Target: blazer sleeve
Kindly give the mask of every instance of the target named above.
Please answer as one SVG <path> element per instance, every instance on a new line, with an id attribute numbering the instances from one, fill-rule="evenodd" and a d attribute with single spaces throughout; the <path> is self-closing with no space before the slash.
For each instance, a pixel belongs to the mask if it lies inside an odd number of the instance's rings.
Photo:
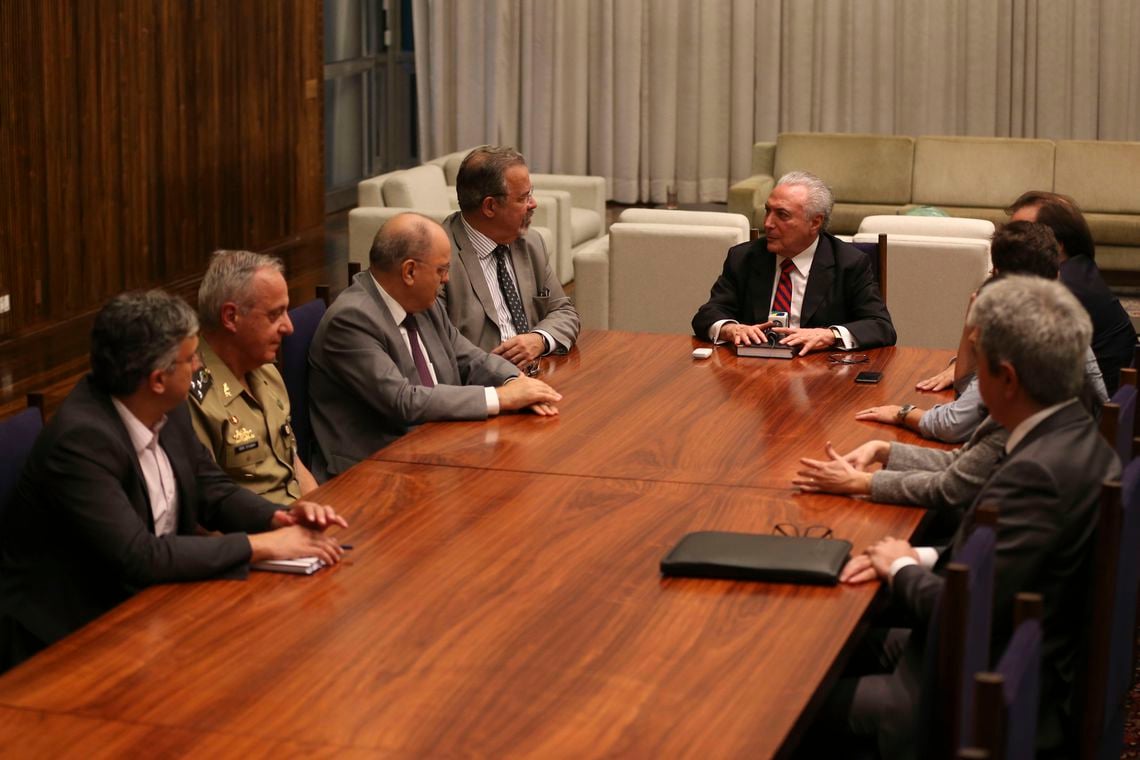
<path id="1" fill-rule="evenodd" d="M 537 289 L 532 297 L 535 311 L 540 317 L 532 329 L 541 330 L 551 335 L 555 342 L 554 353 L 567 353 L 576 341 L 580 331 L 580 317 L 570 298 L 566 296 L 561 284 L 550 266 L 550 258 L 545 248 L 545 243 L 540 235 L 534 235 L 535 241 L 528 236 L 527 249 L 535 274 Z M 540 295 L 545 290 L 546 295 Z"/>
<path id="2" fill-rule="evenodd" d="M 48 450 L 44 464 L 52 509 L 62 518 L 59 527 L 93 551 L 128 583 L 139 586 L 163 582 L 206 579 L 249 561 L 250 543 L 244 535 L 198 536 L 176 534 L 160 537 L 151 532 L 145 514 L 146 502 L 136 505 L 129 497 L 124 483 L 139 481 L 130 446 L 109 433 L 105 423 L 88 421 L 70 427 Z M 208 452 L 199 444 L 202 456 L 209 458 Z"/>
<path id="3" fill-rule="evenodd" d="M 432 387 L 415 384 L 405 377 L 391 356 L 392 351 L 403 350 L 403 341 L 396 329 L 387 327 L 360 308 L 351 308 L 333 314 L 324 335 L 320 351 L 327 368 L 359 401 L 381 415 L 402 421 L 408 425 L 440 420 L 471 420 L 486 419 L 488 410 L 483 387 L 442 383 Z M 464 353 L 479 351 L 470 342 L 463 339 Z M 444 370 L 437 366 L 437 377 Z M 432 308 L 442 310 L 438 302 Z M 447 341 L 450 336 L 439 336 Z"/>
<path id="4" fill-rule="evenodd" d="M 692 321 L 692 327 L 695 337 L 704 340 L 709 340 L 709 331 L 716 322 L 723 320 L 742 321 L 741 302 L 746 297 L 745 286 L 747 253 L 752 244 L 744 243 L 731 248 L 726 257 L 722 272 L 712 286 L 708 301 L 698 309 Z"/>
<path id="5" fill-rule="evenodd" d="M 874 473 L 871 480 L 871 498 L 876 501 L 913 505 L 936 509 L 965 509 L 972 503 L 999 461 L 1008 435 L 1004 429 L 997 428 L 973 445 L 950 452 L 907 446 L 900 459 L 896 460 L 895 449 L 906 445 L 892 444 L 888 468 Z M 894 469 L 901 465 L 912 465 L 904 469 Z M 924 468 L 915 465 L 930 465 Z"/>

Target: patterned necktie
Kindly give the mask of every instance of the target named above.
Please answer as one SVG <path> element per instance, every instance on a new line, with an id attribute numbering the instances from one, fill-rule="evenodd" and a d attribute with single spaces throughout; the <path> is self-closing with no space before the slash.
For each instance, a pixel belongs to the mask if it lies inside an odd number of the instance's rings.
<path id="1" fill-rule="evenodd" d="M 408 314 L 402 323 L 407 332 L 412 355 L 422 385 L 428 387 L 434 387 L 435 383 L 432 378 L 427 361 L 421 348 L 418 336 L 418 330 L 413 314 Z"/>
<path id="2" fill-rule="evenodd" d="M 782 258 L 780 263 L 781 273 L 772 304 L 771 311 L 775 312 L 780 311 L 785 312 L 790 314 L 791 308 L 792 286 L 791 275 L 794 265 L 790 258 Z"/>
<path id="3" fill-rule="evenodd" d="M 493 250 L 496 258 L 497 277 L 500 289 L 507 305 L 516 334 L 521 335 L 529 332 L 529 325 L 527 317 L 517 290 L 509 272 L 507 258 L 510 249 L 504 245 L 499 245 Z"/>

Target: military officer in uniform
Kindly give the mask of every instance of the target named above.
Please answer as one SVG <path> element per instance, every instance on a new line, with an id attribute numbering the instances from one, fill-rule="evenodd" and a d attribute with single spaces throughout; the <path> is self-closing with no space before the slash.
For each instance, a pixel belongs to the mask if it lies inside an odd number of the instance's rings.
<path id="1" fill-rule="evenodd" d="M 293 331 L 288 315 L 288 292 L 280 259 L 244 251 L 219 251 L 214 254 L 199 291 L 199 317 L 202 329 L 199 350 L 203 366 L 194 376 L 190 392 L 190 404 L 195 431 L 219 464 L 236 482 L 274 502 L 288 505 L 318 486 L 298 457 L 290 419 L 289 400 L 283 380 L 273 363 L 283 337 Z"/>

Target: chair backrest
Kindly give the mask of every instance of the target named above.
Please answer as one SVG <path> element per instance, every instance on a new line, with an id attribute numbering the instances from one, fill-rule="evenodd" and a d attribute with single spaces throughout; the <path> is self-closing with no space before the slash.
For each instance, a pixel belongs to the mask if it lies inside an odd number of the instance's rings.
<path id="1" fill-rule="evenodd" d="M 958 347 L 961 331 L 970 297 L 986 279 L 990 269 L 989 241 L 980 239 L 905 235 L 888 235 L 887 268 L 889 272 L 890 287 L 885 299 L 898 335 L 898 345 L 954 350 Z M 861 233 L 854 236 L 854 243 L 872 242 L 878 239 L 878 234 Z"/>
<path id="2" fill-rule="evenodd" d="M 283 338 L 281 347 L 280 370 L 289 395 L 291 423 L 296 438 L 299 458 L 306 467 L 311 467 L 312 443 L 312 430 L 309 415 L 308 392 L 308 353 L 313 337 L 326 310 L 326 303 L 319 298 L 290 310 L 289 315 L 293 325 L 293 333 Z"/>
<path id="3" fill-rule="evenodd" d="M 450 211 L 451 207 L 450 199 L 455 191 L 447 186 L 443 171 L 440 167 L 433 165 L 422 165 L 394 173 L 384 184 L 382 191 L 385 206 L 405 208 L 413 210 L 431 210 Z"/>
<path id="4" fill-rule="evenodd" d="M 1108 481 L 1103 485 L 1098 524 L 1092 550 L 1092 569 L 1089 588 L 1091 608 L 1084 651 L 1085 663 L 1078 671 L 1076 702 L 1079 730 L 1079 756 L 1083 759 L 1119 757 L 1123 741 L 1123 724 L 1125 700 L 1131 684 L 1138 585 L 1140 578 L 1140 553 L 1135 548 L 1140 545 L 1140 459 L 1133 459 L 1125 469 L 1121 481 Z"/>
<path id="5" fill-rule="evenodd" d="M 975 699 L 973 745 L 983 750 L 991 760 L 1031 760 L 1035 758 L 1042 640 L 1041 618 L 1043 605 L 1039 594 L 1018 594 L 1015 604 L 1015 627 L 1013 635 L 994 672 L 981 672 L 974 675 Z"/>
<path id="6" fill-rule="evenodd" d="M 870 260 L 874 276 L 879 288 L 880 294 L 885 303 L 887 296 L 887 257 L 888 243 L 887 234 L 881 232 L 874 241 L 866 240 L 858 242 L 851 242 L 853 246 L 867 255 Z"/>
<path id="7" fill-rule="evenodd" d="M 618 221 L 626 223 L 647 223 L 734 227 L 741 230 L 745 236 L 743 240 L 748 240 L 751 231 L 749 219 L 741 214 L 710 211 L 695 211 L 671 209 L 628 208 L 621 212 Z"/>
<path id="8" fill-rule="evenodd" d="M 885 233 L 890 235 L 905 234 L 932 237 L 947 237 L 980 239 L 988 242 L 992 239 L 995 229 L 994 223 L 988 220 L 959 217 L 939 217 L 896 215 L 871 215 L 864 218 L 860 224 L 857 232 L 876 234 Z"/>
<path id="9" fill-rule="evenodd" d="M 1137 403 L 1138 392 L 1136 384 L 1136 370 L 1126 369 L 1121 372 L 1121 384 L 1108 403 L 1101 406 L 1100 432 L 1117 453 L 1122 464 L 1128 463 L 1133 457 L 1135 430 L 1137 413 L 1140 408 Z"/>
<path id="10" fill-rule="evenodd" d="M 28 408 L 0 422 L 0 516 L 4 512 L 14 490 L 25 462 L 43 425 L 42 412 L 36 408 Z"/>
<path id="11" fill-rule="evenodd" d="M 709 286 L 722 271 L 725 254 L 730 247 L 746 240 L 746 233 L 734 227 L 619 223 L 611 225 L 609 256 L 609 329 L 682 334 L 691 333 L 691 317 L 708 298 Z"/>
<path id="12" fill-rule="evenodd" d="M 945 583 L 926 635 L 924 667 L 916 734 L 920 757 L 953 758 L 972 735 L 973 695 L 971 675 L 988 667 L 994 567 L 995 531 L 988 525 L 976 524 L 968 539 L 946 568 Z"/>

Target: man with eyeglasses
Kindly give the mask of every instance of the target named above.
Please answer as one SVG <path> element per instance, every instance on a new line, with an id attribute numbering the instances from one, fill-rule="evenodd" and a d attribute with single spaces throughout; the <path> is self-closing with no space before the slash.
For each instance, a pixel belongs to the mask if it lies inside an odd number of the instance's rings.
<path id="1" fill-rule="evenodd" d="M 831 191 L 821 179 L 809 173 L 796 170 L 781 177 L 765 202 L 764 236 L 753 242 L 740 243 L 729 250 L 722 272 L 711 288 L 709 300 L 694 315 L 691 326 L 697 338 L 742 345 L 766 342 L 766 330 L 780 334 L 780 343 L 798 348 L 801 353 L 825 349 L 868 348 L 895 344 L 896 333 L 866 255 L 826 231 L 834 202 Z M 787 323 L 779 326 L 771 315 L 785 313 Z"/>
<path id="2" fill-rule="evenodd" d="M 436 296 L 451 274 L 451 244 L 442 226 L 416 213 L 404 213 L 391 218 L 378 231 L 370 252 L 370 270 L 359 273 L 326 313 L 310 346 L 310 415 L 319 451 L 314 452 L 313 469 L 318 479 L 337 475 L 425 421 L 481 419 L 506 411 L 528 409 L 542 416 L 558 414 L 555 404 L 562 397 L 546 383 L 520 374 L 518 368 L 504 357 L 486 352 L 461 335 L 448 318 Z"/>
<path id="3" fill-rule="evenodd" d="M 199 288 L 198 309 L 202 331 L 199 349 L 202 364 L 191 383 L 190 404 L 195 431 L 221 467 L 239 484 L 276 503 L 287 505 L 316 488 L 317 482 L 299 458 L 291 419 L 288 392 L 274 362 L 282 339 L 294 331 L 288 315 L 289 297 L 280 259 L 246 251 L 216 251 Z"/>
<path id="4" fill-rule="evenodd" d="M 536 205 L 529 170 L 522 155 L 511 147 L 483 146 L 472 150 L 463 160 L 457 176 L 457 193 L 460 211 L 444 220 L 455 265 L 440 297 L 452 322 L 463 335 L 485 351 L 500 355 L 524 369 L 542 355 L 569 352 L 580 331 L 580 317 L 553 272 L 542 237 L 529 228 Z"/>
<path id="5" fill-rule="evenodd" d="M 91 337 L 91 373 L 77 384 L 38 438 L 0 523 L 0 671 L 16 664 L 114 607 L 142 588 L 157 583 L 201 580 L 244 571 L 248 562 L 316 556 L 330 565 L 341 557 L 341 546 L 325 529 L 347 523 L 328 506 L 298 500 L 287 511 L 234 483 L 217 465 L 192 430 L 186 399 L 198 365 L 198 322 L 192 309 L 180 299 L 157 290 L 122 294 L 112 299 L 97 314 Z"/>

